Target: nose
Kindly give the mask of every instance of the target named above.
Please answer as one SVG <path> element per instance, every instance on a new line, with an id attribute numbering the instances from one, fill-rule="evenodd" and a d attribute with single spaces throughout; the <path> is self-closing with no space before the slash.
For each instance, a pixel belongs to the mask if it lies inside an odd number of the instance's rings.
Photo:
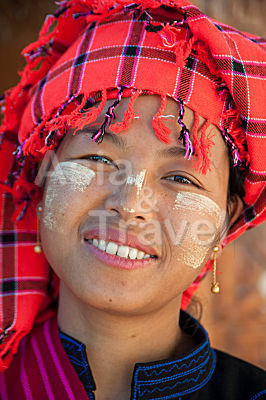
<path id="1" fill-rule="evenodd" d="M 153 218 L 158 209 L 158 208 L 154 192 L 146 180 L 146 171 L 141 171 L 139 174 L 128 175 L 124 183 L 120 185 L 110 193 L 105 202 L 105 209 L 111 213 L 117 213 L 125 222 L 132 221 L 147 222 Z"/>

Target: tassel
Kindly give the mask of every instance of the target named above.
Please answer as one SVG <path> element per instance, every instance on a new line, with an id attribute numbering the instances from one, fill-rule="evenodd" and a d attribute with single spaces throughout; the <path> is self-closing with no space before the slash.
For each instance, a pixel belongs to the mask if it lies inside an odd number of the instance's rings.
<path id="1" fill-rule="evenodd" d="M 176 35 L 180 32 L 180 29 L 178 28 L 173 27 L 168 24 L 166 24 L 159 34 L 159 35 L 162 39 L 162 40 L 164 47 L 166 47 L 170 48 L 175 47 L 177 43 L 177 39 Z"/>
<path id="2" fill-rule="evenodd" d="M 195 110 L 194 112 L 194 123 L 192 133 L 194 149 L 194 155 L 193 159 L 195 171 L 198 172 L 200 171 L 200 167 L 202 164 L 202 154 L 200 144 L 200 142 L 198 138 L 199 120 L 199 115 Z"/>
<path id="3" fill-rule="evenodd" d="M 221 125 L 222 129 L 221 130 L 223 137 L 230 150 L 232 157 L 234 166 L 238 165 L 241 169 L 245 170 L 249 164 L 250 160 L 249 155 L 247 151 L 247 145 L 245 132 L 240 119 L 238 112 L 234 108 L 235 106 L 232 98 L 229 98 L 227 105 L 227 109 L 223 112 L 221 120 L 222 120 Z"/>
<path id="4" fill-rule="evenodd" d="M 88 11 L 86 12 L 81 12 L 75 13 L 71 16 L 73 16 L 73 19 L 77 19 L 81 17 L 86 17 L 92 14 L 92 11 Z"/>
<path id="5" fill-rule="evenodd" d="M 186 150 L 185 159 L 191 160 L 190 159 L 193 153 L 194 149 L 193 150 L 193 145 L 190 138 L 189 131 L 183 121 L 184 113 L 184 104 L 182 100 L 178 99 L 177 99 L 179 103 L 180 107 L 178 122 L 181 128 L 180 137 L 179 135 L 179 140 L 183 139 L 183 145 L 185 146 Z"/>
<path id="6" fill-rule="evenodd" d="M 222 132 L 223 137 L 225 141 L 230 149 L 233 161 L 233 165 L 234 167 L 241 163 L 241 159 L 240 157 L 238 148 L 234 142 L 233 138 L 232 137 L 228 132 L 227 129 L 223 129 Z"/>
<path id="7" fill-rule="evenodd" d="M 194 48 L 195 42 L 198 40 L 193 36 L 187 41 L 185 41 L 186 45 L 184 46 L 183 55 L 183 59 L 186 60 L 189 56 L 191 54 L 192 48 L 193 46 Z"/>
<path id="8" fill-rule="evenodd" d="M 91 137 L 95 142 L 100 143 L 102 142 L 105 131 L 105 129 L 112 121 L 115 117 L 114 109 L 119 103 L 121 101 L 123 92 L 125 88 L 124 86 L 120 86 L 119 89 L 118 93 L 117 98 L 113 104 L 109 107 L 105 115 L 105 119 L 99 130 L 95 133 Z"/>
<path id="9" fill-rule="evenodd" d="M 162 95 L 161 98 L 161 105 L 158 111 L 153 118 L 152 124 L 156 135 L 162 142 L 166 143 L 170 143 L 171 141 L 168 136 L 171 134 L 171 130 L 163 123 L 161 118 L 164 111 L 166 107 L 166 101 L 167 97 Z"/>
<path id="10" fill-rule="evenodd" d="M 75 127 L 76 128 L 73 134 L 74 136 L 76 133 L 76 131 L 83 129 L 85 126 L 95 121 L 97 118 L 101 113 L 106 103 L 107 99 L 107 92 L 104 88 L 101 92 L 102 94 L 102 98 L 100 103 L 98 107 L 94 107 L 90 109 L 89 110 L 89 111 L 85 113 L 85 115 L 81 117 L 80 113 L 82 113 L 82 111 L 80 111 L 76 114 L 76 118 L 71 119 L 71 126 Z M 86 105 L 87 98 L 81 109 L 82 110 Z M 85 97 L 84 95 L 84 99 L 85 101 Z"/>
<path id="11" fill-rule="evenodd" d="M 209 120 L 206 120 L 206 121 L 201 130 L 201 135 L 200 140 L 202 156 L 202 164 L 200 168 L 200 171 L 204 174 L 206 174 L 209 169 L 210 172 L 210 149 L 214 144 L 215 143 L 211 140 L 214 136 L 214 133 L 212 136 L 210 131 L 208 135 L 206 135 L 206 132 L 208 128 L 211 124 Z"/>
<path id="12" fill-rule="evenodd" d="M 32 133 L 25 141 L 23 145 L 23 153 L 25 156 L 30 155 L 37 156 L 38 154 L 36 153 L 42 146 L 43 131 L 45 130 L 45 126 L 49 119 L 50 119 L 50 115 L 48 114 L 39 125 L 36 126 Z"/>
<path id="13" fill-rule="evenodd" d="M 56 20 L 56 19 L 55 15 L 53 15 L 49 14 L 45 19 L 44 23 L 40 31 L 39 35 L 40 37 L 45 36 L 50 33 L 51 28 Z"/>
<path id="14" fill-rule="evenodd" d="M 59 108 L 57 112 L 51 120 L 46 122 L 43 130 L 48 132 L 49 133 L 52 131 L 59 130 L 65 127 L 66 121 L 68 121 L 73 112 L 69 115 L 60 115 L 64 112 L 63 111 L 77 98 L 73 95 L 65 101 Z"/>
<path id="15" fill-rule="evenodd" d="M 137 89 L 133 94 L 130 99 L 127 110 L 124 113 L 122 122 L 118 122 L 111 125 L 110 124 L 110 129 L 113 133 L 117 134 L 121 132 L 122 131 L 126 131 L 130 125 L 134 117 L 139 115 L 134 111 L 133 112 L 133 107 L 134 103 L 139 96 L 142 92 L 142 90 Z"/>
<path id="16" fill-rule="evenodd" d="M 213 62 L 213 57 L 209 48 L 204 42 L 198 40 L 196 44 L 195 45 L 195 49 L 197 52 L 199 58 L 208 68 L 211 74 L 217 77 L 218 80 L 221 76 L 220 72 L 215 64 L 214 60 Z"/>
<path id="17" fill-rule="evenodd" d="M 39 57 L 43 57 L 47 56 L 51 47 L 52 42 L 49 41 L 47 37 L 41 37 L 35 42 L 30 44 L 25 48 L 23 50 L 23 55 L 29 63 Z"/>
<path id="18" fill-rule="evenodd" d="M 45 141 L 45 145 L 48 147 L 52 145 L 57 132 L 58 131 L 52 131 L 46 136 Z"/>
<path id="19" fill-rule="evenodd" d="M 193 36 L 188 40 L 180 40 L 180 33 L 181 29 L 171 25 L 167 23 L 162 30 L 156 30 L 159 32 L 159 36 L 162 38 L 163 46 L 169 48 L 173 48 L 176 56 L 176 63 L 178 66 L 183 67 L 185 61 L 190 54 L 193 46 L 197 39 Z"/>
<path id="20" fill-rule="evenodd" d="M 68 1 L 63 1 L 59 3 L 55 3 L 58 4 L 60 6 L 58 10 L 56 10 L 56 12 L 52 15 L 56 18 L 59 18 L 60 16 L 61 15 L 65 13 L 65 11 L 71 6 L 67 6 Z"/>
<path id="21" fill-rule="evenodd" d="M 28 207 L 29 207 L 30 199 L 26 199 L 28 200 L 23 201 L 16 209 L 12 215 L 11 220 L 13 222 L 19 221 L 22 220 L 25 215 L 26 212 Z"/>

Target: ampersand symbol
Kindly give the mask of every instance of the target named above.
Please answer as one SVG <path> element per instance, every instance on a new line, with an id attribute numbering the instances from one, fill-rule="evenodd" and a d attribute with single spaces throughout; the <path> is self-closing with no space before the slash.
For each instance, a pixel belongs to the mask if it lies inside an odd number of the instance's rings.
<path id="1" fill-rule="evenodd" d="M 137 209 L 143 212 L 149 212 L 153 210 L 157 212 L 159 211 L 159 210 L 156 204 L 157 204 L 157 200 L 156 199 L 152 199 L 153 193 L 152 189 L 149 187 L 144 187 L 141 192 L 142 194 L 142 195 L 138 202 L 138 207 Z M 143 209 L 142 203 L 144 202 L 149 206 L 150 206 L 149 208 L 145 207 Z"/>

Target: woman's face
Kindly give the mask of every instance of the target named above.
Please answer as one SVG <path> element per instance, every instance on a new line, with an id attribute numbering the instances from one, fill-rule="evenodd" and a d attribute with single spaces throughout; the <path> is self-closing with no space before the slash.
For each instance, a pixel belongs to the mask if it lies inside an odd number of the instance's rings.
<path id="1" fill-rule="evenodd" d="M 184 159 L 184 147 L 178 139 L 180 128 L 177 122 L 178 104 L 169 98 L 162 120 L 171 130 L 169 145 L 157 139 L 152 126 L 152 120 L 160 106 L 160 96 L 140 96 L 134 106 L 138 114 L 126 132 L 114 135 L 108 128 L 101 144 L 94 143 L 90 138 L 103 121 L 104 113 L 113 100 L 109 100 L 102 114 L 92 126 L 74 136 L 70 132 L 62 142 L 55 156 L 46 181 L 42 203 L 43 209 L 40 220 L 42 246 L 49 263 L 60 278 L 66 291 L 78 301 L 100 309 L 114 312 L 134 314 L 154 311 L 174 300 L 179 301 L 184 290 L 193 282 L 210 256 L 225 219 L 229 167 L 225 144 L 217 128 L 212 129 L 214 145 L 211 149 L 211 170 L 205 175 L 195 172 L 193 161 Z M 93 238 L 114 243 L 108 246 L 109 251 L 116 251 L 116 245 L 130 243 L 130 256 L 142 257 L 141 251 L 158 257 L 128 261 L 126 247 L 118 248 L 120 256 L 116 255 L 109 256 L 104 250 L 96 249 L 92 242 Z M 121 121 L 129 99 L 123 99 L 116 109 L 117 120 Z M 186 109 L 184 120 L 191 132 L 194 118 L 191 109 Z"/>

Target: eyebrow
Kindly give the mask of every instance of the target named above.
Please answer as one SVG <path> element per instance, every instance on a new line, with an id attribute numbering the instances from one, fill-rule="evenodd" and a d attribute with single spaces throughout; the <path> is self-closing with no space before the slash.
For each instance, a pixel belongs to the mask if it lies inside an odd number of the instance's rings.
<path id="1" fill-rule="evenodd" d="M 185 156 L 186 152 L 186 151 L 185 147 L 181 146 L 172 146 L 167 148 L 160 150 L 154 154 L 156 157 L 165 158 L 180 158 Z M 130 149 L 130 147 L 126 145 L 124 138 L 118 136 L 113 134 L 108 131 L 106 131 L 103 138 L 103 142 L 105 140 L 112 143 L 121 149 L 126 152 Z"/>

